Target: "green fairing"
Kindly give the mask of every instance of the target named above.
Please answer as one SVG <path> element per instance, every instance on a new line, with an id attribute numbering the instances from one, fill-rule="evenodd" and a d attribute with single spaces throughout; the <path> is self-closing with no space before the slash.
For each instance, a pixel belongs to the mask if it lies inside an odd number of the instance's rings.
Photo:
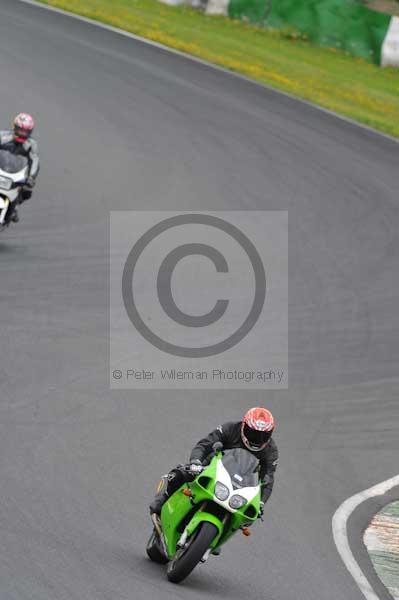
<path id="1" fill-rule="evenodd" d="M 216 526 L 219 532 L 211 544 L 211 548 L 214 549 L 222 545 L 241 527 L 253 523 L 258 517 L 260 506 L 260 488 L 257 495 L 242 508 L 247 511 L 251 505 L 254 509 L 254 516 L 250 517 L 244 514 L 243 509 L 231 514 L 231 519 L 226 529 L 221 518 L 209 512 L 202 505 L 205 501 L 213 502 L 216 479 L 217 462 L 222 457 L 218 453 L 212 460 L 207 468 L 190 484 L 185 484 L 171 496 L 169 500 L 164 504 L 161 514 L 161 524 L 169 559 L 173 558 L 177 549 L 177 543 L 186 528 L 190 536 L 203 521 L 211 522 Z M 188 487 L 192 493 L 192 497 L 186 496 L 182 491 Z M 202 485 L 204 478 L 208 478 L 208 484 Z M 190 519 L 190 512 L 193 513 Z"/>
<path id="2" fill-rule="evenodd" d="M 353 55 L 371 60 L 378 64 L 380 63 L 381 48 L 390 23 L 390 15 L 374 11 L 358 3 L 347 0 L 271 0 L 271 4 L 266 0 L 230 0 L 229 9 L 229 16 L 236 18 L 247 18 L 253 22 L 262 24 L 275 28 L 300 33 L 315 44 L 343 50 Z"/>
<path id="3" fill-rule="evenodd" d="M 186 528 L 189 536 L 192 535 L 199 525 L 201 523 L 205 521 L 212 523 L 217 527 L 218 531 L 218 535 L 214 539 L 211 545 L 212 548 L 215 548 L 218 544 L 218 542 L 223 532 L 223 525 L 219 518 L 212 514 L 205 511 L 197 511 Z"/>

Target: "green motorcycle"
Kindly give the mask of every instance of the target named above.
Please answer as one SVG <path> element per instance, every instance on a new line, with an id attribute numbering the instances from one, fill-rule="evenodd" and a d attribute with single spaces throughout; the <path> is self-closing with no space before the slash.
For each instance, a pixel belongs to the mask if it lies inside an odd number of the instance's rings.
<path id="1" fill-rule="evenodd" d="M 167 576 L 170 582 L 178 583 L 185 579 L 199 562 L 205 562 L 211 554 L 218 554 L 221 546 L 227 542 L 234 533 L 240 530 L 246 535 L 250 535 L 248 528 L 260 515 L 261 490 L 258 471 L 259 463 L 256 457 L 245 449 L 239 448 L 222 451 L 222 444 L 218 442 L 213 446 L 214 454 L 208 465 L 192 482 L 183 484 L 163 505 L 160 517 L 152 515 L 154 528 L 146 549 L 149 558 L 157 563 L 167 564 Z"/>

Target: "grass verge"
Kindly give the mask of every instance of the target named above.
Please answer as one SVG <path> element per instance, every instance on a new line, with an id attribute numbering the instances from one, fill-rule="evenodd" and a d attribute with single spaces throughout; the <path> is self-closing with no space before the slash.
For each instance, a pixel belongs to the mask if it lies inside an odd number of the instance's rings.
<path id="1" fill-rule="evenodd" d="M 292 34 L 270 31 L 252 25 L 222 17 L 208 17 L 188 7 L 168 7 L 154 0 L 40 0 L 44 4 L 60 8 L 109 24 L 190 54 L 245 75 L 255 80 L 312 102 L 399 138 L 399 70 L 378 67 L 364 60 L 351 57 L 339 51 L 315 47 L 306 41 L 294 38 Z"/>

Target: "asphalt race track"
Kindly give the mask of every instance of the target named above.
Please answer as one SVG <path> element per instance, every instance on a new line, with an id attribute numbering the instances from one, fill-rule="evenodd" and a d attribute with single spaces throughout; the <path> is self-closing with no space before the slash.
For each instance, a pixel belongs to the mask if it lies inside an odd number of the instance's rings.
<path id="1" fill-rule="evenodd" d="M 361 594 L 336 552 L 331 532 L 331 516 L 345 498 L 398 473 L 399 256 L 398 143 L 246 81 L 139 42 L 12 0 L 0 0 L 1 124 L 6 128 L 13 113 L 26 109 L 37 116 L 42 162 L 40 181 L 31 204 L 21 208 L 21 222 L 0 238 L 0 600 L 238 599 L 257 600 L 361 600 Z M 222 420 L 238 419 L 247 407 L 265 401 L 259 392 L 110 392 L 108 354 L 108 211 L 128 208 L 200 210 L 221 209 L 289 209 L 289 297 L 290 391 L 268 392 L 265 399 L 279 419 L 276 437 L 282 457 L 265 523 L 257 525 L 251 538 L 238 537 L 179 587 L 167 583 L 163 570 L 146 559 L 144 548 L 150 528 L 147 507 L 159 475 L 186 458 L 193 443 Z M 359 512 L 350 527 L 352 547 L 358 546 L 365 521 Z M 367 572 L 370 566 L 360 551 L 359 560 Z"/>

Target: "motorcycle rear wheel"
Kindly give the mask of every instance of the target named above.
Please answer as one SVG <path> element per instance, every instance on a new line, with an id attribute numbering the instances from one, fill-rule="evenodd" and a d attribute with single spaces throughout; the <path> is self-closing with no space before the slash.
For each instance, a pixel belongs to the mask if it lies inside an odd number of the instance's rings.
<path id="1" fill-rule="evenodd" d="M 200 561 L 203 556 L 218 533 L 217 527 L 211 523 L 205 521 L 200 524 L 195 532 L 189 539 L 185 547 L 177 551 L 172 561 L 168 564 L 167 571 L 168 580 L 174 583 L 178 583 L 186 578 Z"/>
<path id="2" fill-rule="evenodd" d="M 154 562 L 161 564 L 165 564 L 168 562 L 168 558 L 164 554 L 161 548 L 160 540 L 158 535 L 154 529 L 150 537 L 146 547 L 146 551 L 149 558 Z"/>

